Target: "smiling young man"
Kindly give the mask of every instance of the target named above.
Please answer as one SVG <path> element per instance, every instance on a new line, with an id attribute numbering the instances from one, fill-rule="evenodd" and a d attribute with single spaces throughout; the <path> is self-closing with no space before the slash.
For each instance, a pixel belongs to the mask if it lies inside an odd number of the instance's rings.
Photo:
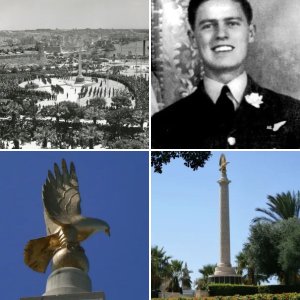
<path id="1" fill-rule="evenodd" d="M 196 91 L 188 97 L 182 99 L 153 116 L 151 124 L 151 140 L 153 149 L 171 148 L 182 149 L 260 148 L 300 148 L 300 102 L 287 96 L 281 95 L 261 87 L 255 83 L 245 70 L 245 62 L 249 44 L 255 41 L 255 27 L 252 23 L 252 8 L 247 0 L 191 0 L 188 9 L 188 18 L 191 29 L 188 34 L 193 46 L 198 49 L 203 65 L 205 74 Z"/>

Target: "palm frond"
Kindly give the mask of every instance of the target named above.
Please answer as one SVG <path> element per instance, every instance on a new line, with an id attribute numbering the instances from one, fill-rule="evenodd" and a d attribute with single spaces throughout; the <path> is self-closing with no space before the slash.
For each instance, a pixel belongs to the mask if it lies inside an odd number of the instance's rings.
<path id="1" fill-rule="evenodd" d="M 298 193 L 288 191 L 287 193 L 278 193 L 274 196 L 270 195 L 267 196 L 267 208 L 256 208 L 256 211 L 260 212 L 268 216 L 256 217 L 251 221 L 254 223 L 263 221 L 265 222 L 269 222 L 273 223 L 281 220 L 290 218 L 295 217 L 299 218 L 300 208 L 300 191 L 296 192 Z"/>

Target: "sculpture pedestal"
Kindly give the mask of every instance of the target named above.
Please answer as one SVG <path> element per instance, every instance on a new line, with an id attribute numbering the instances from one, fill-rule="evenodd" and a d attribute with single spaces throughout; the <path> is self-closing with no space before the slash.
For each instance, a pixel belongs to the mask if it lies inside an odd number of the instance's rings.
<path id="1" fill-rule="evenodd" d="M 22 298 L 19 300 L 105 300 L 105 296 L 103 292 L 94 292 L 90 293 L 80 293 L 76 294 L 60 295 L 56 295 L 44 296 L 36 297 Z"/>
<path id="2" fill-rule="evenodd" d="M 82 75 L 78 75 L 75 80 L 75 84 L 78 83 L 82 83 L 86 80 L 85 79 Z"/>
<path id="3" fill-rule="evenodd" d="M 208 282 L 211 283 L 233 284 L 242 284 L 242 276 L 236 274 L 236 273 L 235 269 L 231 267 L 231 265 L 220 263 L 215 269 L 214 275 L 209 276 Z"/>
<path id="4" fill-rule="evenodd" d="M 90 279 L 88 274 L 79 269 L 71 267 L 65 267 L 56 270 L 51 273 L 48 277 L 46 287 L 46 291 L 42 296 L 53 295 L 72 294 L 86 292 L 91 292 L 92 288 Z"/>
<path id="5" fill-rule="evenodd" d="M 21 300 L 93 300 L 105 300 L 105 294 L 102 292 L 92 292 L 91 281 L 88 274 L 79 269 L 71 267 L 65 267 L 56 270 L 52 272 L 49 276 L 47 280 L 46 288 L 46 292 L 41 296 L 37 297 L 21 298 Z"/>
<path id="6" fill-rule="evenodd" d="M 215 269 L 214 275 L 221 276 L 233 276 L 231 275 L 235 276 L 236 274 L 236 272 L 234 268 L 233 268 L 229 265 L 224 264 L 220 263 L 220 265 L 219 263 Z"/>

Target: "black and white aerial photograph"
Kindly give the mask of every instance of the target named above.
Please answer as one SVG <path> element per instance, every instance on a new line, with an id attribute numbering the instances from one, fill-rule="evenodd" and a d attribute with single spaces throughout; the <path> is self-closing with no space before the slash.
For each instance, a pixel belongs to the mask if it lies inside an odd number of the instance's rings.
<path id="1" fill-rule="evenodd" d="M 21 149 L 25 150 L 44 149 L 149 149 L 149 0 L 21 0 L 0 0 L 1 7 L 0 12 L 0 149 Z"/>

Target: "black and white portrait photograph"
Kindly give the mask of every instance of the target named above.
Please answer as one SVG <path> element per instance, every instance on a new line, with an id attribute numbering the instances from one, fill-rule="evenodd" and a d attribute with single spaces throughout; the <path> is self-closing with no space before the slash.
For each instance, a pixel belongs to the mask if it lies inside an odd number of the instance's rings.
<path id="1" fill-rule="evenodd" d="M 298 0 L 285 1 L 275 0 L 262 1 L 256 0 L 151 0 L 151 88 L 152 92 L 151 103 L 151 149 L 175 148 L 189 149 L 300 149 L 300 63 L 300 27 L 299 22 L 300 4 Z"/>
<path id="2" fill-rule="evenodd" d="M 0 12 L 0 149 L 134 149 L 148 149 L 149 141 L 148 133 L 149 105 L 149 4 L 147 0 L 82 0 L 0 0 L 1 7 Z"/>

